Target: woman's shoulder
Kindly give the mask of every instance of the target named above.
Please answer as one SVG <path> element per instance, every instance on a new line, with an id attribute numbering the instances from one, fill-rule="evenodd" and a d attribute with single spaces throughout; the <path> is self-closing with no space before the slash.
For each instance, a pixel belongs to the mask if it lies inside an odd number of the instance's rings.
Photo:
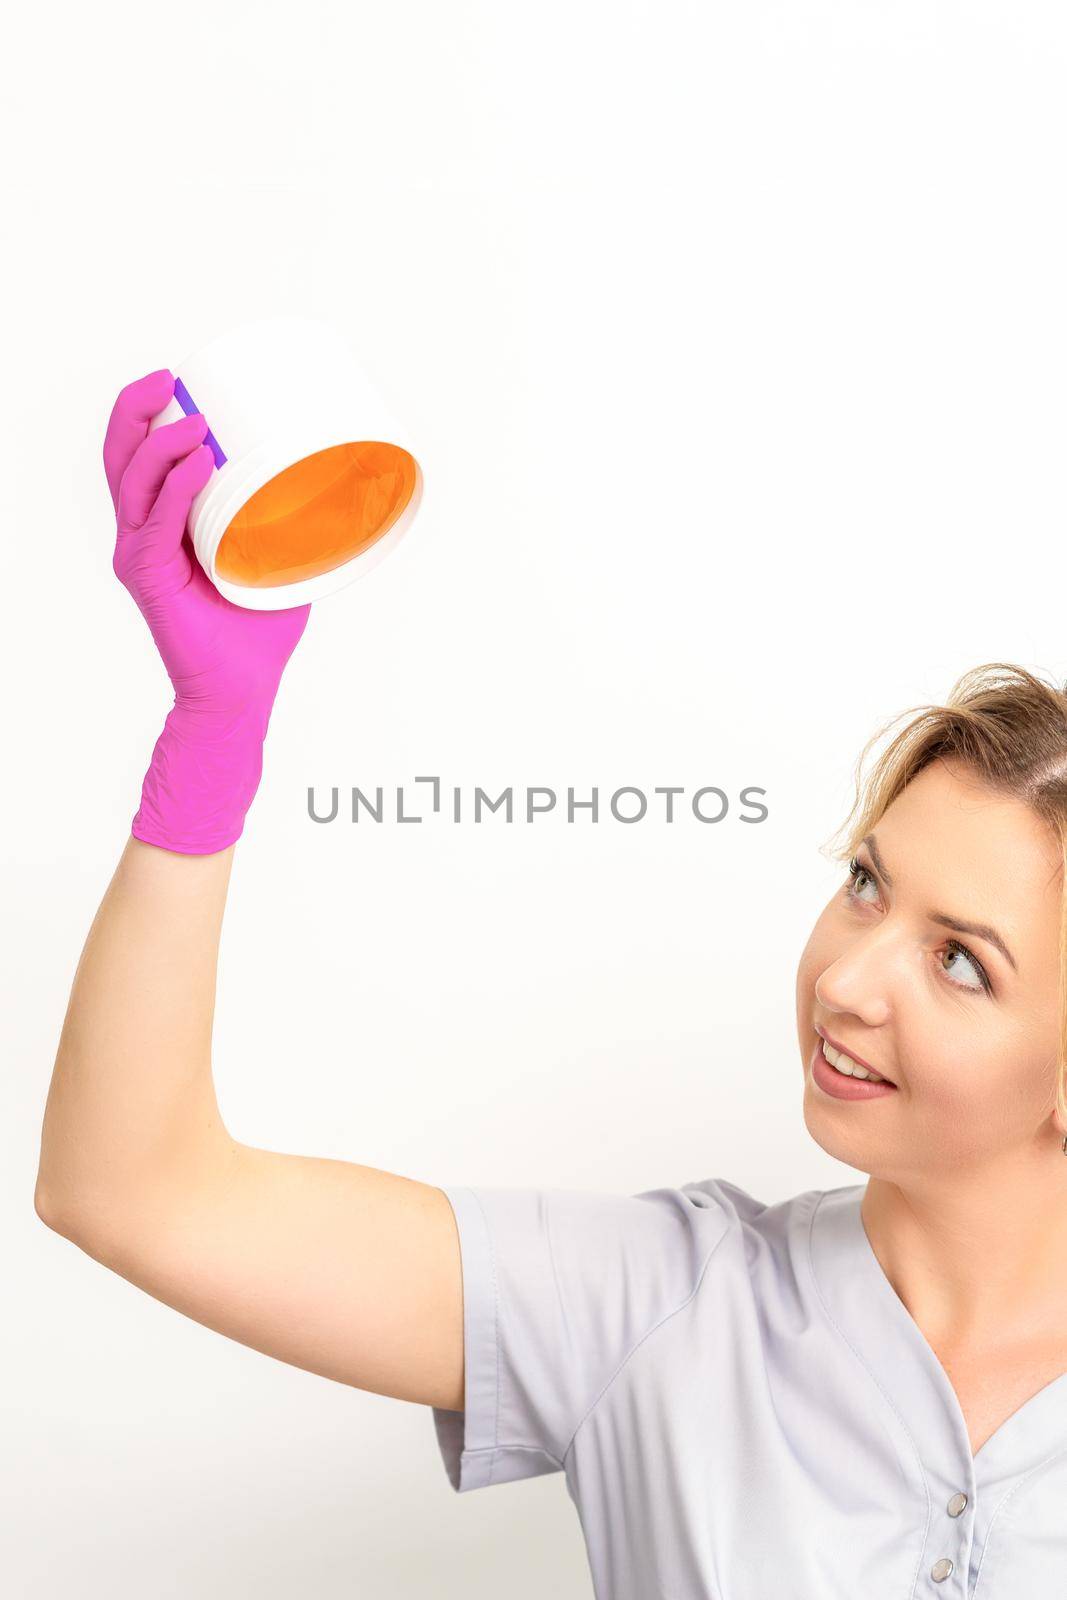
<path id="1" fill-rule="evenodd" d="M 820 1204 L 831 1196 L 858 1197 L 861 1189 L 807 1190 L 777 1201 L 760 1197 L 734 1180 L 717 1176 L 629 1193 L 567 1188 L 447 1188 L 459 1227 L 466 1282 L 479 1273 L 487 1286 L 487 1302 L 513 1308 L 534 1302 L 563 1308 L 571 1334 L 585 1322 L 614 1326 L 623 1342 L 716 1284 L 722 1297 L 758 1298 L 807 1282 L 805 1263 L 811 1220 Z"/>
<path id="2" fill-rule="evenodd" d="M 691 1234 L 706 1262 L 714 1254 L 720 1274 L 728 1270 L 730 1261 L 747 1276 L 755 1276 L 757 1267 L 775 1262 L 783 1273 L 792 1275 L 805 1255 L 817 1214 L 834 1215 L 858 1210 L 864 1186 L 860 1183 L 829 1188 L 811 1188 L 777 1199 L 761 1196 L 734 1180 L 717 1176 L 647 1191 L 640 1196 L 687 1233 Z"/>
<path id="3" fill-rule="evenodd" d="M 716 1218 L 737 1222 L 739 1226 L 765 1230 L 783 1226 L 802 1216 L 810 1216 L 823 1202 L 835 1197 L 849 1202 L 864 1186 L 857 1184 L 825 1189 L 811 1188 L 777 1200 L 761 1197 L 737 1182 L 721 1176 L 716 1176 L 646 1191 L 639 1198 L 659 1201 L 663 1206 L 677 1208 L 682 1215 L 704 1212 Z"/>
<path id="4" fill-rule="evenodd" d="M 715 1176 L 628 1193 L 566 1189 L 477 1191 L 499 1213 L 527 1214 L 577 1250 L 584 1243 L 600 1253 L 610 1239 L 627 1258 L 650 1253 L 659 1257 L 672 1246 L 694 1264 L 709 1254 L 728 1235 L 767 1242 L 796 1240 L 823 1204 L 830 1210 L 858 1206 L 862 1184 L 826 1189 L 808 1189 L 777 1200 L 759 1195 L 731 1178 Z"/>

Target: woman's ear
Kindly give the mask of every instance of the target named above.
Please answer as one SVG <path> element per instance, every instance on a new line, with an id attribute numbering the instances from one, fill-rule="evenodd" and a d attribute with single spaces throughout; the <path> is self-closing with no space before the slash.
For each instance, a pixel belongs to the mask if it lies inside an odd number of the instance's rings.
<path id="1" fill-rule="evenodd" d="M 1067 1155 L 1067 1109 L 1062 1106 L 1057 1094 L 1051 1115 L 1051 1121 L 1058 1141 L 1063 1147 L 1065 1155 Z"/>

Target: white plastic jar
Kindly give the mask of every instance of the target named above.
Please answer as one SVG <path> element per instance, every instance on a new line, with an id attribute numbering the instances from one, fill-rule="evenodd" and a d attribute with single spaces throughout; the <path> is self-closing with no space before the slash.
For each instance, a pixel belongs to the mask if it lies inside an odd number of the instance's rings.
<path id="1" fill-rule="evenodd" d="M 320 598 L 341 589 L 376 566 L 410 527 L 422 498 L 422 471 L 406 434 L 366 376 L 339 330 L 316 318 L 276 317 L 241 324 L 188 357 L 175 370 L 175 397 L 150 424 L 150 430 L 196 411 L 206 416 L 216 469 L 193 501 L 187 524 L 199 562 L 222 596 L 247 609 L 280 609 Z"/>

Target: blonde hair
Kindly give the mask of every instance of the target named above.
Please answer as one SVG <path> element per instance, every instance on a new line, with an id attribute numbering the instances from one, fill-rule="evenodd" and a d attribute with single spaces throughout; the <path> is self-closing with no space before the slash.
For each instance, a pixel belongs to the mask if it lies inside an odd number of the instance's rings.
<path id="1" fill-rule="evenodd" d="M 851 810 L 827 847 L 833 859 L 848 860 L 897 796 L 921 770 L 937 759 L 955 758 L 997 793 L 1024 802 L 1049 826 L 1058 841 L 1063 871 L 1059 936 L 1059 1036 L 1055 1102 L 1067 1125 L 1067 792 L 1067 690 L 1014 664 L 988 663 L 969 670 L 956 681 L 945 703 L 913 706 L 891 718 L 866 743 L 854 768 L 855 797 Z M 916 714 L 893 738 L 865 777 L 862 770 L 870 750 L 901 717 Z"/>

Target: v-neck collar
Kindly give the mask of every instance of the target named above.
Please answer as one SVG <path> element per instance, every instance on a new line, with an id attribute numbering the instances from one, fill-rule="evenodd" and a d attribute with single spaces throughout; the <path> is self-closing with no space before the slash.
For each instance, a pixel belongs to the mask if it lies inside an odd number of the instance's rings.
<path id="1" fill-rule="evenodd" d="M 809 1234 L 811 1265 L 824 1305 L 845 1341 L 868 1371 L 911 1437 L 924 1469 L 970 1493 L 1004 1485 L 1067 1449 L 1067 1372 L 1056 1377 L 1021 1405 L 972 1455 L 965 1416 L 943 1365 L 883 1271 L 862 1223 L 861 1206 L 865 1183 L 818 1193 L 812 1211 Z M 958 1482 L 964 1472 L 972 1486 Z"/>

